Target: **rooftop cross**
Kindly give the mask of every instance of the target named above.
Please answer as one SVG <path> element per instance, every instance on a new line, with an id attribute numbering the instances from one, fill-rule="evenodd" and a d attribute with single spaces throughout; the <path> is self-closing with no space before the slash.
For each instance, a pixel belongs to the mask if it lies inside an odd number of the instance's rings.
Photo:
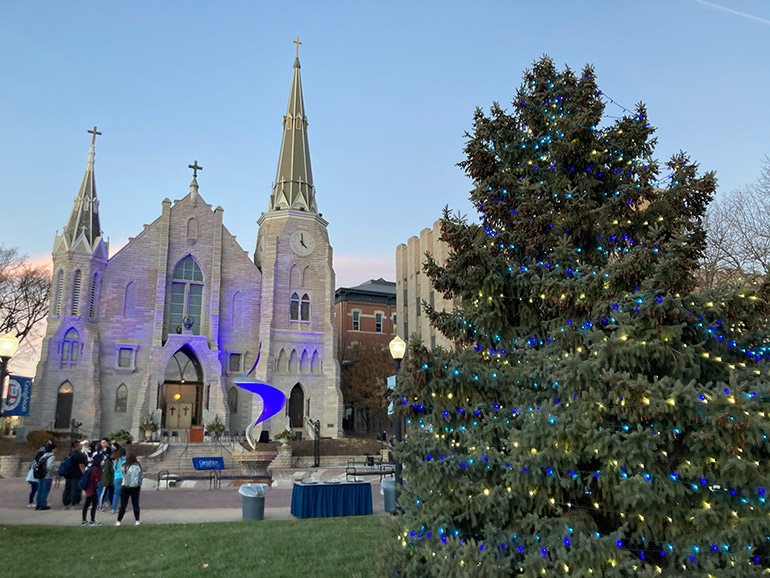
<path id="1" fill-rule="evenodd" d="M 198 165 L 196 160 L 195 159 L 194 164 L 190 165 L 187 167 L 193 169 L 194 173 L 194 178 L 197 178 L 197 171 L 199 170 L 203 170 L 203 167 Z"/>
<path id="2" fill-rule="evenodd" d="M 295 41 L 291 41 L 297 45 L 296 48 L 296 56 L 298 59 L 299 53 L 299 46 L 303 43 L 299 41 L 299 37 L 297 35 L 297 39 Z"/>
<path id="3" fill-rule="evenodd" d="M 97 127 L 95 125 L 93 129 L 94 130 L 89 130 L 87 131 L 88 133 L 93 135 L 92 138 L 92 147 L 95 143 L 95 139 L 97 135 L 102 135 L 102 133 L 97 131 Z"/>

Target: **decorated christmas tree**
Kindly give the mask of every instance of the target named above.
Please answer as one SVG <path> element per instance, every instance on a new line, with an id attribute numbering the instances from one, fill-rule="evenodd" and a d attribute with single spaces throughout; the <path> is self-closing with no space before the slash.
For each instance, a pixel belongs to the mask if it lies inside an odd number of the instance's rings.
<path id="1" fill-rule="evenodd" d="M 770 430 L 764 348 L 769 309 L 767 286 L 711 295 L 697 289 L 695 271 L 706 242 L 702 219 L 715 188 L 715 178 L 678 153 L 661 169 L 654 159 L 653 129 L 642 104 L 626 115 L 599 91 L 591 66 L 577 74 L 543 57 L 526 74 L 509 113 L 495 104 L 489 116 L 477 110 L 461 166 L 475 183 L 471 198 L 479 214 L 479 225 L 445 212 L 441 234 L 451 255 L 443 266 L 427 257 L 425 269 L 435 289 L 463 305 L 443 314 L 424 305 L 433 323 L 456 343 L 454 351 L 428 350 L 414 340 L 397 381 L 396 404 L 409 425 L 408 441 L 396 447 L 396 456 L 406 465 L 394 537 L 381 551 L 383 576 L 565 576 L 598 577 L 695 576 L 734 577 L 765 575 L 770 567 L 770 507 L 765 503 L 770 486 L 766 431 Z"/>

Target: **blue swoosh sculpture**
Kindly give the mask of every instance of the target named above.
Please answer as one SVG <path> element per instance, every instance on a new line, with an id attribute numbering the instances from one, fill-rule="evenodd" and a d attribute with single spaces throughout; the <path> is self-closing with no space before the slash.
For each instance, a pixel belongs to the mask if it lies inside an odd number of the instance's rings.
<path id="1" fill-rule="evenodd" d="M 260 396 L 263 400 L 263 409 L 257 420 L 253 423 L 252 427 L 269 418 L 281 411 L 285 405 L 286 401 L 286 396 L 280 390 L 265 383 L 258 382 L 251 377 L 259 361 L 261 353 L 261 342 L 260 344 L 257 357 L 254 365 L 249 372 L 236 377 L 233 381 L 237 386 L 252 393 Z"/>

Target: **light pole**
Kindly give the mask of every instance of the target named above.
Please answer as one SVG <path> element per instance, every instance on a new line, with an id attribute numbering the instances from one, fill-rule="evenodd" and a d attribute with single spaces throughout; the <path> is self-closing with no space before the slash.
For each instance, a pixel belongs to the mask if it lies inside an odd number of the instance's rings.
<path id="1" fill-rule="evenodd" d="M 16 352 L 19 346 L 19 340 L 16 336 L 9 332 L 0 339 L 0 395 L 0 418 L 3 414 L 3 410 L 5 403 L 5 398 L 4 394 L 5 388 L 5 379 L 8 374 L 7 367 L 11 358 Z"/>
<path id="2" fill-rule="evenodd" d="M 397 335 L 389 342 L 389 349 L 395 363 L 396 379 L 399 372 L 401 363 L 406 351 L 406 342 Z M 402 424 L 399 404 L 394 402 L 395 432 L 396 443 L 402 442 Z M 402 484 L 402 464 L 400 459 L 395 459 L 395 468 L 396 502 L 397 502 Z"/>

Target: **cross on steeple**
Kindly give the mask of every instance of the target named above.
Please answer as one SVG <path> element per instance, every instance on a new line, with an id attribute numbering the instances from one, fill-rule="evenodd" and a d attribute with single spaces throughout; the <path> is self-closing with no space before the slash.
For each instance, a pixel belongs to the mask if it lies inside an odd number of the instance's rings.
<path id="1" fill-rule="evenodd" d="M 93 135 L 92 138 L 92 147 L 95 143 L 95 139 L 97 135 L 102 135 L 102 132 L 98 132 L 96 126 L 94 126 L 93 130 L 89 130 L 87 131 L 88 133 Z"/>
<path id="2" fill-rule="evenodd" d="M 203 170 L 203 167 L 198 165 L 196 160 L 195 159 L 194 164 L 190 165 L 187 167 L 193 169 L 194 173 L 194 178 L 197 178 L 197 171 L 199 170 Z"/>
<path id="3" fill-rule="evenodd" d="M 299 41 L 299 37 L 297 36 L 296 40 L 291 42 L 296 43 L 296 58 L 298 58 L 299 54 L 299 46 L 303 43 Z"/>

